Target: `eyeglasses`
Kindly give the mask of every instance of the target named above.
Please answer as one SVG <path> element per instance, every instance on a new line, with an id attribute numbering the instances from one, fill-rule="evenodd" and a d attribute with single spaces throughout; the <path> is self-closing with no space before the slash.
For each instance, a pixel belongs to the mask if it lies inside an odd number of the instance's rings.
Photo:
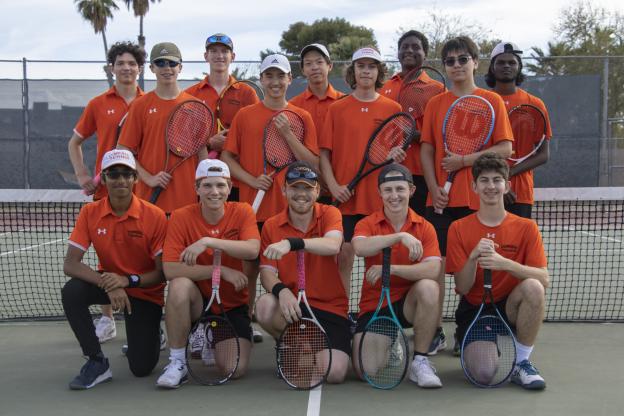
<path id="1" fill-rule="evenodd" d="M 135 171 L 127 170 L 114 170 L 110 171 L 107 171 L 103 173 L 107 178 L 114 180 L 116 180 L 122 177 L 125 179 L 129 179 L 134 178 L 136 177 L 136 173 Z"/>
<path id="2" fill-rule="evenodd" d="M 313 171 L 307 168 L 302 169 L 294 169 L 287 172 L 286 179 L 291 181 L 294 180 L 301 179 L 314 180 L 318 180 L 318 175 Z"/>
<path id="3" fill-rule="evenodd" d="M 233 43 L 230 37 L 226 35 L 213 35 L 209 37 L 208 37 L 206 41 L 206 45 L 208 45 L 212 43 L 222 43 L 228 45 L 232 43 Z"/>
<path id="4" fill-rule="evenodd" d="M 449 67 L 450 67 L 454 66 L 457 61 L 461 67 L 462 66 L 466 65 L 471 58 L 471 57 L 466 55 L 462 55 L 456 58 L 452 57 L 447 58 L 444 60 L 444 64 Z"/>
<path id="5" fill-rule="evenodd" d="M 167 67 L 173 68 L 177 67 L 180 63 L 181 62 L 170 61 L 172 60 L 160 59 L 162 60 L 157 60 L 152 63 L 159 68 L 163 68 L 169 66 Z"/>

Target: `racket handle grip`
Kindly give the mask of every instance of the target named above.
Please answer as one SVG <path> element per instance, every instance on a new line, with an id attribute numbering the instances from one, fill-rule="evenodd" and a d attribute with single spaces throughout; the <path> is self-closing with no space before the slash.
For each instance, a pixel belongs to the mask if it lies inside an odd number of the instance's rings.
<path id="1" fill-rule="evenodd" d="M 101 180 L 101 178 L 100 174 L 97 174 L 92 180 L 93 185 L 97 188 L 100 184 Z M 84 190 L 81 192 L 85 195 L 89 195 L 86 190 Z"/>
<path id="2" fill-rule="evenodd" d="M 216 151 L 213 150 L 208 153 L 208 158 L 211 159 L 217 159 L 219 155 L 220 154 Z"/>
<path id="3" fill-rule="evenodd" d="M 261 203 L 265 194 L 265 191 L 263 190 L 258 190 L 258 191 L 252 205 L 252 209 L 254 213 L 257 213 Z"/>
<path id="4" fill-rule="evenodd" d="M 449 192 L 452 185 L 452 182 L 448 181 L 447 180 L 443 188 L 446 194 L 448 195 Z M 443 210 L 444 209 L 435 208 L 434 212 L 437 214 L 442 214 Z"/>
<path id="5" fill-rule="evenodd" d="M 156 187 L 153 192 L 150 198 L 149 202 L 153 204 L 155 204 L 159 196 L 163 190 L 163 188 L 161 187 Z"/>

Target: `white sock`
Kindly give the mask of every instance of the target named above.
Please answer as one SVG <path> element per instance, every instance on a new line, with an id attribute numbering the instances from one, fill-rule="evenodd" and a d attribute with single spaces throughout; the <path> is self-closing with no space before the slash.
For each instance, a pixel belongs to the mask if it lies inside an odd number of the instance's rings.
<path id="1" fill-rule="evenodd" d="M 169 357 L 172 362 L 174 360 L 185 361 L 185 352 L 186 348 L 170 348 L 170 353 Z"/>
<path id="2" fill-rule="evenodd" d="M 518 364 L 525 360 L 529 360 L 530 355 L 534 347 L 535 346 L 527 346 L 522 344 L 518 342 L 516 342 L 516 346 L 517 354 L 516 364 Z"/>

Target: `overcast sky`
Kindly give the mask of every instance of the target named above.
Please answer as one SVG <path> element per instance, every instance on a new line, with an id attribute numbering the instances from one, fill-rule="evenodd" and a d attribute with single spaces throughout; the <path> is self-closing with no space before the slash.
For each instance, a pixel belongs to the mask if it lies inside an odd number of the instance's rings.
<path id="1" fill-rule="evenodd" d="M 427 18 L 427 10 L 435 7 L 446 13 L 462 15 L 491 29 L 493 37 L 514 41 L 527 50 L 531 46 L 544 47 L 553 37 L 552 28 L 562 8 L 570 2 L 563 0 L 524 0 L 520 2 L 509 2 L 486 0 L 447 0 L 433 1 L 401 0 L 320 0 L 308 1 L 262 0 L 254 1 L 164 0 L 152 5 L 145 21 L 145 33 L 148 53 L 154 43 L 161 41 L 174 41 L 181 49 L 184 60 L 201 60 L 206 36 L 216 32 L 225 32 L 234 39 L 237 60 L 258 60 L 260 51 L 268 48 L 277 50 L 281 34 L 292 22 L 301 21 L 310 23 L 319 18 L 343 17 L 352 23 L 373 29 L 383 55 L 394 56 L 397 27 L 418 28 L 419 22 Z M 26 0 L 14 1 L 2 0 L 2 12 L 0 16 L 0 59 L 65 60 L 104 60 L 104 54 L 101 35 L 95 35 L 89 23 L 81 19 L 72 0 Z M 100 67 L 92 65 L 29 64 L 29 78 L 68 78 L 100 76 Z M 138 20 L 127 10 L 123 1 L 118 0 L 119 9 L 107 29 L 109 44 L 118 40 L 135 40 L 138 33 Z M 21 64 L 0 63 L 0 78 L 21 78 Z M 593 0 L 592 3 L 604 6 L 611 10 L 622 9 L 620 0 Z M 203 70 L 201 65 L 185 67 L 186 75 Z"/>

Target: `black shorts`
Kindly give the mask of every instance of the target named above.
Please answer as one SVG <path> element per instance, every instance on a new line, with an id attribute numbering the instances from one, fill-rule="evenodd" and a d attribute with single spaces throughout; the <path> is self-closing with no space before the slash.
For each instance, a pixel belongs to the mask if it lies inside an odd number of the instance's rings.
<path id="1" fill-rule="evenodd" d="M 442 256 L 446 256 L 447 237 L 449 228 L 454 221 L 465 217 L 475 212 L 467 207 L 448 207 L 444 209 L 442 214 L 437 214 L 432 206 L 427 206 L 425 218 L 434 226 L 439 244 L 439 248 Z"/>
<path id="2" fill-rule="evenodd" d="M 317 308 L 311 307 L 314 314 L 323 328 L 326 332 L 328 336 L 331 348 L 345 352 L 349 357 L 351 354 L 351 333 L 350 329 L 351 323 L 348 319 L 330 312 L 322 310 Z M 303 304 L 300 306 L 304 317 L 310 318 L 310 317 L 306 308 Z"/>
<path id="3" fill-rule="evenodd" d="M 480 305 L 473 305 L 466 300 L 465 297 L 462 297 L 455 312 L 455 321 L 457 326 L 456 333 L 457 339 L 462 342 L 466 332 L 478 312 Z M 506 313 L 506 309 L 507 297 L 495 304 L 502 317 L 507 323 L 515 334 L 516 330 L 514 325 L 510 323 Z M 484 313 L 490 315 L 497 315 L 490 303 L 484 307 Z M 494 342 L 496 333 L 492 333 L 493 340 Z M 487 321 L 483 321 L 484 324 L 487 324 Z"/>
<path id="4" fill-rule="evenodd" d="M 354 232 L 355 227 L 358 222 L 366 216 L 364 215 L 356 214 L 354 215 L 342 215 L 343 233 L 344 238 L 344 242 L 351 242 Z"/>
<path id="5" fill-rule="evenodd" d="M 530 204 L 520 203 L 515 203 L 505 207 L 508 212 L 512 213 L 521 217 L 531 219 L 532 211 L 532 207 L 534 207 Z"/>
<path id="6" fill-rule="evenodd" d="M 225 312 L 225 314 L 232 324 L 236 333 L 239 338 L 243 338 L 248 340 L 251 342 L 252 338 L 252 334 L 251 319 L 249 315 L 249 309 L 248 305 L 240 305 L 242 306 L 235 307 Z M 204 298 L 204 310 L 209 300 L 209 299 Z"/>
<path id="7" fill-rule="evenodd" d="M 237 202 L 239 201 L 239 188 L 237 187 L 233 187 L 230 192 L 229 197 L 228 195 L 227 201 L 232 202 L 230 201 Z"/>
<path id="8" fill-rule="evenodd" d="M 406 318 L 403 313 L 403 308 L 407 294 L 400 299 L 392 303 L 392 307 L 400 324 L 404 328 L 408 328 L 412 326 L 412 325 Z M 358 318 L 356 325 L 355 332 L 358 333 L 364 332 L 365 328 L 368 323 L 373 317 L 374 311 L 370 311 L 361 314 Z M 379 312 L 379 316 L 386 316 L 391 317 L 391 315 L 388 306 L 384 306 Z"/>
<path id="9" fill-rule="evenodd" d="M 424 176 L 418 175 L 413 175 L 413 182 L 416 188 L 414 193 L 410 199 L 409 204 L 410 208 L 418 214 L 424 218 L 426 211 L 426 201 L 428 193 L 428 188 Z"/>

